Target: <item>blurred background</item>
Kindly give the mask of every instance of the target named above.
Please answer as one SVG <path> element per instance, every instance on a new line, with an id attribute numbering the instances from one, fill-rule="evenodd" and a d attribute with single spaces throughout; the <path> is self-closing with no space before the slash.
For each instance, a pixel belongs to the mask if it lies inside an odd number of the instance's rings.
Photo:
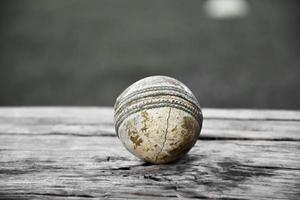
<path id="1" fill-rule="evenodd" d="M 112 106 L 116 98 L 127 86 L 144 77 L 152 75 L 165 75 L 173 77 L 185 83 L 195 94 L 203 107 L 300 109 L 300 55 L 299 0 L 197 0 L 167 0 L 161 1 L 147 0 L 81 0 L 54 0 L 50 1 L 36 0 L 17 1 L 13 0 L 1 0 L 0 8 L 0 106 L 47 105 L 81 105 Z"/>

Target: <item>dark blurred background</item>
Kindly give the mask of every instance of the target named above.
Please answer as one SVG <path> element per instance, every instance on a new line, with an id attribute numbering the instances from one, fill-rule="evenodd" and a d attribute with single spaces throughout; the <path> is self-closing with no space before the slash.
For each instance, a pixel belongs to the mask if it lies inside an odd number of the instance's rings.
<path id="1" fill-rule="evenodd" d="M 132 83 L 141 78 L 152 75 L 166 75 L 174 77 L 185 83 L 195 94 L 203 107 L 271 108 L 287 109 L 300 109 L 300 76 L 299 13 L 299 0 L 213 0 L 201 1 L 171 0 L 167 1 L 141 0 L 107 0 L 103 1 L 89 0 L 55 0 L 50 1 L 36 0 L 19 1 L 9 0 L 0 2 L 0 106 L 21 105 L 91 105 L 112 106 L 117 95 Z"/>

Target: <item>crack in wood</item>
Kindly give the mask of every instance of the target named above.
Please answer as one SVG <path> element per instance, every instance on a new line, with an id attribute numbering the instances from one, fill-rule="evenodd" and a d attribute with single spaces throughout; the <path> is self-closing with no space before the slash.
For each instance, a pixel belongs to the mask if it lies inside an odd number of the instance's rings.
<path id="1" fill-rule="evenodd" d="M 238 137 L 226 137 L 228 136 L 224 137 L 212 136 L 204 136 L 200 134 L 199 138 L 197 139 L 200 140 L 226 140 L 224 141 L 229 140 L 241 140 L 258 141 L 293 141 L 291 142 L 296 141 L 300 141 L 300 139 L 292 138 L 260 138 L 252 137 L 254 138 Z"/>
<path id="2" fill-rule="evenodd" d="M 89 198 L 95 198 L 95 197 L 90 195 L 84 194 L 71 194 L 73 193 L 69 194 L 69 193 L 64 194 L 60 193 L 61 194 L 55 193 L 41 193 L 29 192 L 27 193 L 10 193 L 6 194 L 4 193 L 0 193 L 0 198 L 3 197 L 8 196 L 13 197 L 14 195 L 17 196 L 23 196 L 21 197 L 28 196 L 43 196 L 60 197 L 72 197 Z"/>
<path id="3" fill-rule="evenodd" d="M 300 168 L 283 167 L 279 166 L 258 166 L 252 165 L 240 164 L 240 166 L 242 166 L 252 168 L 266 169 L 275 170 L 294 170 L 299 171 L 300 169 Z"/>
<path id="4" fill-rule="evenodd" d="M 30 136 L 65 136 L 83 137 L 116 137 L 116 134 L 113 134 L 109 132 L 105 132 L 95 131 L 95 133 L 81 133 L 63 132 L 57 132 L 39 133 L 24 133 L 20 132 L 14 133 L 10 132 L 8 133 L 0 132 L 0 135 L 19 136 L 17 135 Z"/>
<path id="5" fill-rule="evenodd" d="M 241 118 L 229 117 L 227 118 L 223 117 L 225 118 L 219 117 L 205 117 L 204 120 L 214 120 L 231 121 L 233 120 L 238 121 L 263 121 L 261 120 L 266 121 L 272 121 L 277 122 L 275 121 L 290 122 L 296 122 L 300 121 L 300 119 L 284 119 L 268 118 L 261 119 L 255 118 Z"/>

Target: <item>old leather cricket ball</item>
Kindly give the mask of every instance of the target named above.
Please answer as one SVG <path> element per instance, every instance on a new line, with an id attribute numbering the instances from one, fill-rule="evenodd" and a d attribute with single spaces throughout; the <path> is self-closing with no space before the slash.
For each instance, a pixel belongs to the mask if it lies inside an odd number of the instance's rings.
<path id="1" fill-rule="evenodd" d="M 140 80 L 128 87 L 117 99 L 114 108 L 115 113 L 114 117 L 116 133 L 128 151 L 147 162 L 158 164 L 168 163 L 177 160 L 189 151 L 196 142 L 201 130 L 203 118 L 199 103 L 194 95 L 184 84 L 173 78 L 162 76 L 152 76 Z"/>

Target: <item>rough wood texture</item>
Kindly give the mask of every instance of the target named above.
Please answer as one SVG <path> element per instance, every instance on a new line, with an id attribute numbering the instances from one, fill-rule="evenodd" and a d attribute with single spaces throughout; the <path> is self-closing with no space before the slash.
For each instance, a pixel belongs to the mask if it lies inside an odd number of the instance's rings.
<path id="1" fill-rule="evenodd" d="M 174 199 L 180 198 L 185 199 L 193 198 L 208 199 L 300 199 L 300 111 L 241 110 L 211 109 L 203 109 L 204 117 L 204 125 L 202 133 L 197 143 L 187 156 L 175 163 L 167 165 L 150 165 L 139 160 L 126 151 L 115 135 L 112 120 L 112 108 L 99 108 L 33 107 L 31 108 L 0 108 L 0 199 L 101 199 L 105 198 L 120 199 L 161 199 L 165 198 Z"/>

